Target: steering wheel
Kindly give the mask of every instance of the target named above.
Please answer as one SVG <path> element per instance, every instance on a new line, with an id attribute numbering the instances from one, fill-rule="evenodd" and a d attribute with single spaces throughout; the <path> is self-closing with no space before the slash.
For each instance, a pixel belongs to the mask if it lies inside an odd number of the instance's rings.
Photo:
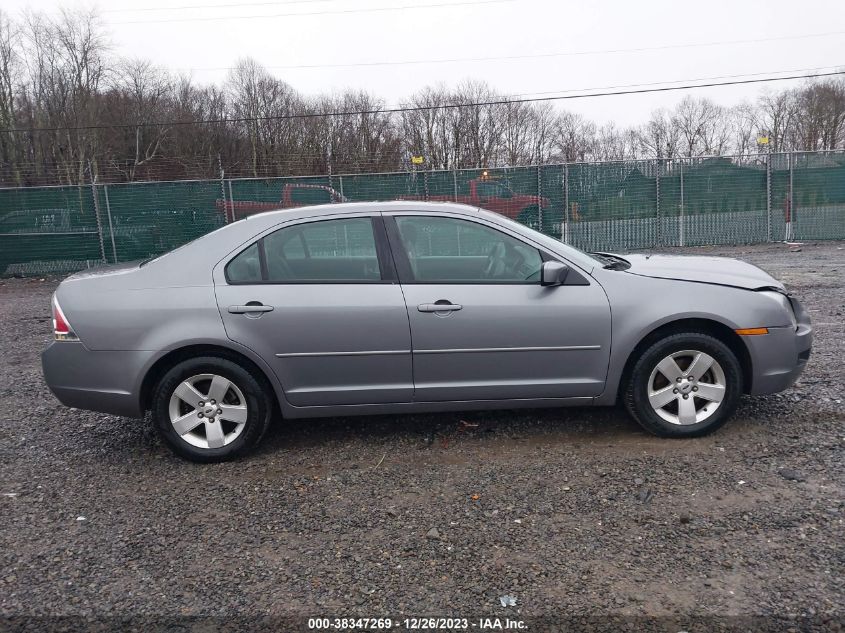
<path id="1" fill-rule="evenodd" d="M 482 274 L 483 278 L 494 279 L 501 275 L 505 268 L 505 262 L 506 248 L 504 242 L 496 242 L 491 248 L 487 257 L 487 262 Z"/>

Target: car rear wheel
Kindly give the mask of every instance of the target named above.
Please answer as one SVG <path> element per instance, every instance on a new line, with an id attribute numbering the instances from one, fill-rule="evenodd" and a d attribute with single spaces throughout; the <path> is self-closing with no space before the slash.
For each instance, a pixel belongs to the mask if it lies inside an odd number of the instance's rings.
<path id="1" fill-rule="evenodd" d="M 151 408 L 155 425 L 161 437 L 176 454 L 196 462 L 218 462 L 233 459 L 247 452 L 257 444 L 267 429 L 273 408 L 266 388 L 250 372 L 231 360 L 214 357 L 200 357 L 180 362 L 164 374 L 155 389 Z"/>
<path id="2" fill-rule="evenodd" d="M 666 437 L 695 437 L 710 433 L 721 427 L 734 412 L 743 389 L 741 367 L 734 353 L 720 340 L 702 333 L 691 332 L 671 335 L 654 343 L 637 360 L 630 375 L 625 394 L 625 403 L 630 413 L 643 428 L 656 435 Z"/>

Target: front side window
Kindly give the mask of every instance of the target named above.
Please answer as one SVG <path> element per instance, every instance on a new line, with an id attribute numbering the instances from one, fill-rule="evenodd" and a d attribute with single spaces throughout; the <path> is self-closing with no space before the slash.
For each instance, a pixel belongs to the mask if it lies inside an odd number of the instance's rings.
<path id="1" fill-rule="evenodd" d="M 421 283 L 539 283 L 542 260 L 539 250 L 497 230 L 470 221 L 444 217 L 396 216 L 396 221 L 401 241 L 407 254 L 414 280 Z"/>
<path id="2" fill-rule="evenodd" d="M 243 251 L 227 265 L 226 274 L 230 283 L 345 283 L 376 282 L 382 279 L 377 253 L 371 218 L 350 218 L 305 223 L 277 230 Z M 256 275 L 256 260 L 259 267 Z"/>

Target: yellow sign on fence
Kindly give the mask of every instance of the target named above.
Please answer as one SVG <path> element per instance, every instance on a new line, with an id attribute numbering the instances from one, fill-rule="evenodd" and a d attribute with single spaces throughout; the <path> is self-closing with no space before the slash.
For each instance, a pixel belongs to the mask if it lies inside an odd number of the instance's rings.
<path id="1" fill-rule="evenodd" d="M 412 164 L 419 165 L 419 164 L 423 164 L 424 160 L 424 156 L 412 156 L 411 159 Z"/>

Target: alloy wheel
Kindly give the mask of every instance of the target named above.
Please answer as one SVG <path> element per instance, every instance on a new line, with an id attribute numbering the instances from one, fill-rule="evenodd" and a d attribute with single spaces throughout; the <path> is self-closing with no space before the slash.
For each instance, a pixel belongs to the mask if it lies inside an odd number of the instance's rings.
<path id="1" fill-rule="evenodd" d="M 724 370 L 715 358 L 699 350 L 682 350 L 671 354 L 662 359 L 651 372 L 648 383 L 648 400 L 655 413 L 667 422 L 677 425 L 689 425 L 701 423 L 716 413 L 725 397 L 727 385 Z"/>
<path id="2" fill-rule="evenodd" d="M 248 413 L 247 403 L 243 393 L 231 380 L 216 374 L 199 374 L 186 379 L 177 385 L 170 398 L 169 407 L 170 420 L 176 433 L 187 443 L 198 448 L 207 449 L 221 448 L 233 442 L 242 432 L 246 424 Z"/>

